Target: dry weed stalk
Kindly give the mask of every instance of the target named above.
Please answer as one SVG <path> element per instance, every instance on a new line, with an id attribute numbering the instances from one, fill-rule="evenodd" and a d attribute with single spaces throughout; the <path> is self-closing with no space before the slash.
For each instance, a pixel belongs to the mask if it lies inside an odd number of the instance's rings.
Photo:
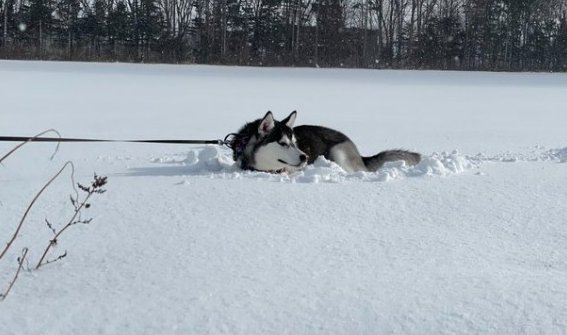
<path id="1" fill-rule="evenodd" d="M 22 254 L 17 260 L 19 265 L 17 270 L 13 278 L 10 282 L 8 288 L 3 292 L 5 293 L 0 293 L 0 301 L 3 301 L 7 296 L 10 292 L 12 288 L 17 280 L 28 252 L 28 248 L 26 247 L 22 249 Z"/>
<path id="2" fill-rule="evenodd" d="M 47 133 L 54 132 L 60 139 L 61 137 L 60 133 L 57 130 L 53 129 L 49 129 L 47 130 L 42 132 L 32 137 L 28 140 L 23 142 L 16 146 L 10 151 L 1 158 L 0 159 L 0 163 L 10 156 L 11 155 L 16 151 L 26 144 L 33 141 L 39 137 Z M 56 148 L 50 159 L 54 159 L 53 158 L 58 151 L 59 150 L 60 142 L 57 142 Z"/>
<path id="3" fill-rule="evenodd" d="M 71 202 L 74 207 L 74 213 L 66 225 L 62 227 L 59 231 L 55 230 L 49 221 L 45 220 L 49 229 L 53 232 L 54 236 L 49 242 L 43 254 L 35 267 L 36 270 L 42 266 L 63 259 L 67 254 L 66 250 L 63 254 L 52 260 L 46 260 L 46 257 L 50 249 L 58 243 L 58 239 L 62 233 L 72 226 L 78 224 L 89 224 L 92 220 L 92 218 L 86 219 L 81 219 L 81 212 L 83 208 L 88 208 L 91 206 L 88 202 L 92 195 L 105 193 L 107 191 L 103 187 L 107 182 L 107 177 L 99 176 L 95 174 L 92 182 L 89 187 L 78 184 L 79 189 L 85 192 L 86 194 L 85 198 L 81 201 L 78 195 L 75 198 L 71 197 Z"/>

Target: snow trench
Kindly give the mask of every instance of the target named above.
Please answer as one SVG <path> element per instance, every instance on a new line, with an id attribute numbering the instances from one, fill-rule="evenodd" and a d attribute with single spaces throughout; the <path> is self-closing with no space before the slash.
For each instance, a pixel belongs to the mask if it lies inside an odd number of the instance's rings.
<path id="1" fill-rule="evenodd" d="M 414 166 L 407 166 L 403 161 L 386 163 L 384 167 L 375 172 L 363 172 L 347 173 L 339 166 L 333 162 L 320 157 L 311 165 L 300 171 L 293 174 L 275 174 L 253 171 L 243 171 L 237 167 L 232 158 L 230 151 L 216 146 L 206 146 L 188 152 L 184 155 L 167 156 L 152 159 L 152 163 L 177 165 L 177 175 L 188 175 L 209 176 L 210 178 L 233 179 L 251 178 L 255 179 L 279 182 L 304 183 L 339 183 L 347 181 L 382 182 L 412 177 L 447 176 L 455 175 L 479 169 L 484 162 L 556 161 L 562 163 L 567 162 L 567 147 L 559 149 L 544 150 L 543 148 L 537 147 L 529 152 L 521 154 L 505 153 L 494 155 L 479 154 L 473 155 L 462 154 L 457 151 L 436 153 L 422 156 L 421 162 Z"/>

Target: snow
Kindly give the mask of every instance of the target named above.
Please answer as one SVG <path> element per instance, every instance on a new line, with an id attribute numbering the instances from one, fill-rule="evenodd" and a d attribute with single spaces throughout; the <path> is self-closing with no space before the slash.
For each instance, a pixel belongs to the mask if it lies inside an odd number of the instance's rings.
<path id="1" fill-rule="evenodd" d="M 319 124 L 341 130 L 352 138 L 365 155 L 394 147 L 416 150 L 425 156 L 415 168 L 392 162 L 376 173 L 348 173 L 322 158 L 298 174 L 287 176 L 237 170 L 226 147 L 105 143 L 63 144 L 52 161 L 53 144 L 28 144 L 0 165 L 0 237 L 7 242 L 34 193 L 68 160 L 74 161 L 76 182 L 89 183 L 94 172 L 109 177 L 108 192 L 94 197 L 84 215 L 95 219 L 91 224 L 72 227 L 60 237 L 53 258 L 67 250 L 67 258 L 37 270 L 22 272 L 11 293 L 0 305 L 0 334 L 548 334 L 567 334 L 567 131 L 567 76 L 563 74 L 533 74 L 256 68 L 0 61 L 0 135 L 31 135 L 52 127 L 64 136 L 127 139 L 217 139 L 271 110 L 279 120 L 297 108 L 299 124 Z M 30 267 L 38 260 L 52 235 L 43 220 L 47 218 L 60 228 L 73 212 L 68 197 L 74 192 L 68 171 L 37 201 L 15 244 L 0 262 L 0 290 L 6 287 L 17 268 L 16 260 L 24 246 L 29 247 Z M 2 155 L 16 144 L 0 143 Z"/>

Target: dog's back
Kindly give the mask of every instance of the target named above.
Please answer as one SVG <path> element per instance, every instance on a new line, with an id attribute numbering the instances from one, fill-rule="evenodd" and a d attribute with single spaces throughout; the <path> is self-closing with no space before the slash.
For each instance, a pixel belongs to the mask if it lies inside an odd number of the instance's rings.
<path id="1" fill-rule="evenodd" d="M 296 137 L 298 147 L 308 155 L 308 162 L 312 163 L 320 156 L 324 156 L 328 159 L 329 153 L 332 147 L 339 144 L 350 140 L 347 136 L 340 132 L 335 130 L 320 126 L 308 125 L 301 125 L 303 126 L 298 126 L 293 129 Z"/>
<path id="2" fill-rule="evenodd" d="M 360 154 L 355 144 L 345 135 L 338 131 L 324 127 L 309 125 L 304 125 L 293 128 L 297 139 L 297 146 L 309 156 L 308 162 L 313 163 L 319 156 L 323 156 L 328 159 L 335 162 L 348 172 L 361 171 L 375 171 L 383 166 L 387 162 L 400 160 L 404 161 L 409 165 L 414 165 L 420 162 L 421 156 L 417 153 L 401 150 L 390 150 L 381 152 L 373 156 L 365 157 Z"/>

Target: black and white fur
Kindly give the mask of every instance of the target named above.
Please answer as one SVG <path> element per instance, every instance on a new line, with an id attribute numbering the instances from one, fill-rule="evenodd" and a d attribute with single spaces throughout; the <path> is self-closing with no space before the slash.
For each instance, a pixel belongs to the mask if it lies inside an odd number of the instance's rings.
<path id="1" fill-rule="evenodd" d="M 313 163 L 320 155 L 336 163 L 348 172 L 363 171 L 375 171 L 381 167 L 387 162 L 401 160 L 410 165 L 418 164 L 421 158 L 420 154 L 403 150 L 394 150 L 384 151 L 369 157 L 361 156 L 355 144 L 345 135 L 338 131 L 320 126 L 306 125 L 293 127 L 297 114 L 294 110 L 288 117 L 281 121 L 274 120 L 272 113 L 268 111 L 265 116 L 243 126 L 232 140 L 233 158 L 242 169 L 272 172 L 293 172 Z"/>

